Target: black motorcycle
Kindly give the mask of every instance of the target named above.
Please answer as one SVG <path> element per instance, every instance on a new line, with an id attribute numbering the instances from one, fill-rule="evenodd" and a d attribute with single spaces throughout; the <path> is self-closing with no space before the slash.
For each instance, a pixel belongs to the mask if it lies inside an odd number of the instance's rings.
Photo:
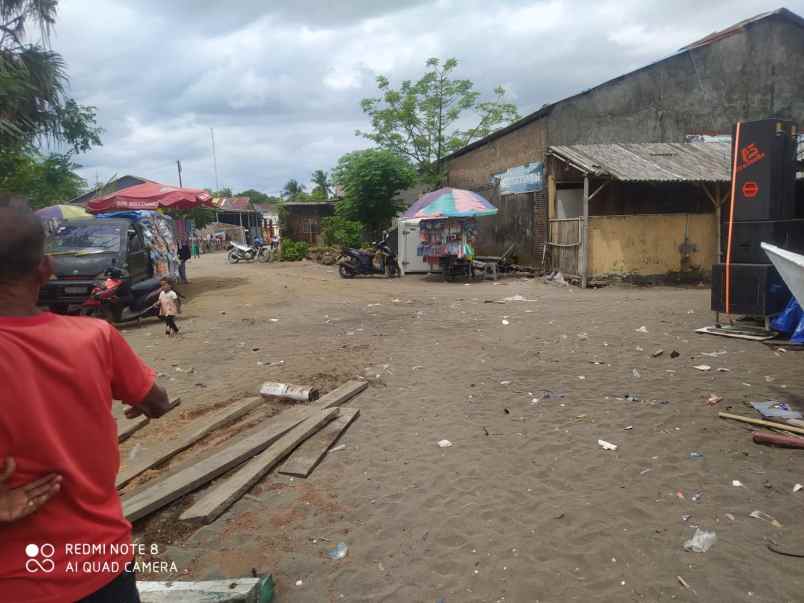
<path id="1" fill-rule="evenodd" d="M 385 232 L 382 241 L 372 243 L 372 250 L 352 249 L 344 249 L 337 261 L 339 268 L 339 273 L 342 278 L 352 278 L 356 275 L 364 275 L 382 274 L 388 277 L 401 276 L 401 272 L 396 255 L 388 244 L 389 233 Z"/>

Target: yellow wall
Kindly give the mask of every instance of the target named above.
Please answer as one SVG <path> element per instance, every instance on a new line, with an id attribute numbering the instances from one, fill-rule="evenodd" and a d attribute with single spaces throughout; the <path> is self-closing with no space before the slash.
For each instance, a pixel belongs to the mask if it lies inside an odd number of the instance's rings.
<path id="1" fill-rule="evenodd" d="M 702 214 L 672 214 L 605 216 L 594 216 L 589 218 L 589 273 L 592 277 L 610 274 L 652 276 L 682 271 L 680 248 L 684 242 L 686 225 L 688 242 L 692 251 L 689 256 L 689 262 L 692 268 L 708 273 L 717 256 L 717 223 L 714 213 Z"/>

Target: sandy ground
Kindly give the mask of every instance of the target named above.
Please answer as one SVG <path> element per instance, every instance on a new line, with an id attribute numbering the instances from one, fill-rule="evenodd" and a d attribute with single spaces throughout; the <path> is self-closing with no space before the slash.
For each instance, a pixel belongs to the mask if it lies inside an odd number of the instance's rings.
<path id="1" fill-rule="evenodd" d="M 196 531 L 179 525 L 175 518 L 198 495 L 190 496 L 135 526 L 135 538 L 161 547 L 160 558 L 175 561 L 181 576 L 196 579 L 248 576 L 253 569 L 274 574 L 282 601 L 508 601 L 804 601 L 804 560 L 780 555 L 765 548 L 770 538 L 789 550 L 804 554 L 801 525 L 804 493 L 792 494 L 794 483 L 804 483 L 804 451 L 775 449 L 752 444 L 748 427 L 716 417 L 720 409 L 754 416 L 747 402 L 770 399 L 798 400 L 804 391 L 804 353 L 778 351 L 758 343 L 695 334 L 692 329 L 712 323 L 708 288 L 608 288 L 584 291 L 517 279 L 463 285 L 432 282 L 420 277 L 341 280 L 332 268 L 309 263 L 227 265 L 219 253 L 192 261 L 181 337 L 168 340 L 154 322 L 124 329 L 127 339 L 161 374 L 160 380 L 184 402 L 173 414 L 144 428 L 121 447 L 123 460 L 168 437 L 200 413 L 254 393 L 263 380 L 312 383 L 326 391 L 357 375 L 368 375 L 373 385 L 352 403 L 362 414 L 339 441 L 347 448 L 329 455 L 307 480 L 271 474 L 213 524 Z M 245 422 L 209 438 L 161 470 L 166 472 L 279 410 L 275 403 Z M 718 542 L 706 553 L 685 552 L 683 545 L 697 527 L 716 531 Z M 335 561 L 325 551 L 340 541 L 349 545 L 347 558 Z M 784 528 L 748 516 L 755 509 L 772 515 Z M 601 449 L 598 438 L 618 445 L 616 452 Z M 531 301 L 486 303 L 518 295 Z M 712 392 L 724 398 L 717 406 L 706 405 Z M 702 363 L 713 367 L 708 373 L 692 368 Z M 161 473 L 153 470 L 131 487 Z M 453 447 L 439 448 L 441 439 L 451 440 Z"/>

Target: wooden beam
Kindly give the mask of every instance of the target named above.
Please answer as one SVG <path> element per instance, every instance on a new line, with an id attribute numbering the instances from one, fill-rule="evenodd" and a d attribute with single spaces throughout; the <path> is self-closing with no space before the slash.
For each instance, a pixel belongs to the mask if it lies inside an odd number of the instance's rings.
<path id="1" fill-rule="evenodd" d="M 187 465 L 127 496 L 122 500 L 124 514 L 129 521 L 135 521 L 157 510 L 214 479 L 262 451 L 287 432 L 316 412 L 339 405 L 355 396 L 366 388 L 368 384 L 364 381 L 350 381 L 326 395 L 312 405 L 290 409 L 270 421 L 267 425 L 252 432 L 237 441 L 218 448 L 209 456 L 198 463 Z"/>
<path id="2" fill-rule="evenodd" d="M 118 474 L 116 482 L 117 488 L 121 488 L 134 478 L 149 469 L 169 459 L 217 429 L 233 422 L 264 403 L 260 397 L 254 397 L 245 399 L 219 411 L 191 422 L 182 431 L 154 448 L 144 451 L 139 457 L 122 467 Z"/>
<path id="3" fill-rule="evenodd" d="M 313 470 L 344 431 L 359 414 L 359 409 L 353 408 L 341 408 L 339 416 L 325 427 L 318 433 L 298 447 L 278 471 L 283 474 L 297 476 L 306 478 Z"/>
<path id="4" fill-rule="evenodd" d="M 270 600 L 269 596 L 273 593 L 274 584 L 271 575 L 260 578 L 247 578 L 220 580 L 198 581 L 137 581 L 137 588 L 139 592 L 141 603 L 260 603 Z"/>
<path id="5" fill-rule="evenodd" d="M 339 408 L 332 408 L 318 411 L 278 440 L 235 472 L 232 476 L 214 488 L 182 514 L 179 519 L 183 521 L 191 521 L 207 524 L 213 521 L 245 494 L 275 466 L 285 458 L 302 442 L 339 414 Z"/>
<path id="6" fill-rule="evenodd" d="M 583 200 L 583 218 L 582 223 L 580 256 L 579 258 L 581 278 L 581 284 L 582 288 L 586 288 L 588 283 L 588 229 L 589 207 L 589 179 L 587 175 L 584 177 Z"/>
<path id="7" fill-rule="evenodd" d="M 718 208 L 720 204 L 716 198 L 709 190 L 706 183 L 698 183 L 703 190 L 716 209 Z"/>
<path id="8" fill-rule="evenodd" d="M 591 200 L 609 184 L 609 180 L 606 180 L 592 193 L 589 195 L 588 200 Z"/>
<path id="9" fill-rule="evenodd" d="M 717 415 L 721 418 L 735 420 L 741 422 L 790 432 L 798 434 L 804 434 L 804 428 L 794 426 L 786 424 L 778 423 L 773 422 L 724 412 L 721 412 Z"/>

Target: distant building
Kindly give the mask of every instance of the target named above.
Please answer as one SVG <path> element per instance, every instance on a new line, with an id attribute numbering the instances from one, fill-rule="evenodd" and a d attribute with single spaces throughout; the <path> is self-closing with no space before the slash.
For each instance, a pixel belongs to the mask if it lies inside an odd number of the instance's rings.
<path id="1" fill-rule="evenodd" d="M 286 214 L 285 222 L 286 226 L 282 233 L 283 240 L 305 241 L 316 247 L 323 244 L 321 237 L 321 219 L 334 215 L 336 203 L 328 201 L 326 202 L 287 202 L 283 204 Z"/>
<path id="2" fill-rule="evenodd" d="M 478 250 L 485 254 L 499 254 L 513 242 L 520 262 L 556 268 L 555 258 L 566 256 L 565 245 L 574 245 L 581 258 L 590 251 L 579 248 L 590 237 L 589 224 L 584 224 L 584 180 L 590 196 L 602 182 L 591 165 L 584 164 L 572 179 L 550 171 L 567 161 L 544 162 L 550 147 L 597 144 L 642 143 L 684 143 L 689 135 L 729 134 L 735 122 L 771 117 L 788 118 L 804 127 L 804 19 L 784 8 L 748 19 L 686 46 L 671 56 L 544 107 L 516 122 L 449 155 L 447 185 L 473 190 L 485 196 L 501 210 L 495 218 L 482 220 Z M 661 203 L 653 212 L 641 212 L 639 196 L 626 202 L 606 201 L 608 207 L 623 214 L 644 213 L 639 234 L 631 237 L 633 256 L 653 257 L 649 241 L 656 237 L 683 237 L 683 231 L 667 232 L 668 216 L 688 213 L 691 206 L 702 202 L 687 186 L 678 203 Z M 699 205 L 709 224 L 698 231 L 709 238 L 716 230 L 716 207 Z M 647 260 L 642 264 L 627 264 L 622 273 L 648 277 L 657 265 Z M 574 230 L 580 233 L 575 243 L 548 238 L 548 234 Z M 705 249 L 717 248 L 714 240 L 687 241 Z M 575 220 L 574 226 L 557 227 L 557 220 Z M 558 203 L 559 199 L 577 198 L 577 202 Z M 606 196 L 619 189 L 619 185 L 607 188 Z M 558 151 L 553 157 L 565 157 Z"/>
<path id="3" fill-rule="evenodd" d="M 129 175 L 125 175 L 98 186 L 89 191 L 78 196 L 66 202 L 75 205 L 84 205 L 89 201 L 96 197 L 103 196 L 123 189 L 153 181 L 140 177 Z"/>

